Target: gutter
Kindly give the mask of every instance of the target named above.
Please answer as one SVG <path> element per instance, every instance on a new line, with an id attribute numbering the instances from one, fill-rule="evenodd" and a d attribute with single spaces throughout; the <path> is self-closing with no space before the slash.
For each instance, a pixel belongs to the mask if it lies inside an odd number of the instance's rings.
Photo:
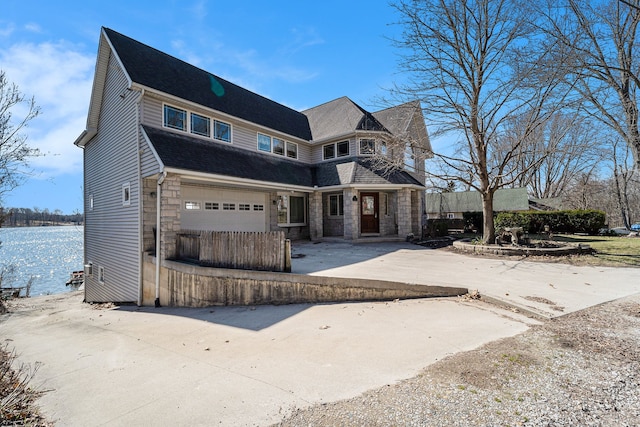
<path id="1" fill-rule="evenodd" d="M 160 289 L 160 270 L 161 250 L 161 200 L 162 184 L 167 176 L 167 172 L 163 170 L 158 179 L 157 184 L 156 221 L 156 257 L 155 280 L 155 307 L 157 308 L 161 307 L 159 295 Z"/>

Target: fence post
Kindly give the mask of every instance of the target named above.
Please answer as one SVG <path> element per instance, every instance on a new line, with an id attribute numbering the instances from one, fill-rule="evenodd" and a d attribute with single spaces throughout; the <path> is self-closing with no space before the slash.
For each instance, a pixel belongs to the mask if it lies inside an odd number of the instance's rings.
<path id="1" fill-rule="evenodd" d="M 285 239 L 285 249 L 284 258 L 285 262 L 284 269 L 285 272 L 291 272 L 291 243 L 290 239 Z"/>

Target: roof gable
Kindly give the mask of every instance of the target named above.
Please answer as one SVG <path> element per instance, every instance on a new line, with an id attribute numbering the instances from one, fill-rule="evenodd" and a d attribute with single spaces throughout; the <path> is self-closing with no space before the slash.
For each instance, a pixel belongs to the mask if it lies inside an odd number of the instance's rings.
<path id="1" fill-rule="evenodd" d="M 314 140 L 322 140 L 334 137 L 342 136 L 353 133 L 357 130 L 378 131 L 387 131 L 383 125 L 371 114 L 355 103 L 347 97 L 342 97 L 304 111 L 303 112 L 308 118 Z"/>
<path id="2" fill-rule="evenodd" d="M 304 114 L 238 86 L 208 72 L 130 38 L 108 28 L 103 28 L 104 33 L 117 55 L 128 76 L 132 82 L 193 102 L 250 122 L 306 140 L 311 140 L 311 131 L 307 118 Z"/>

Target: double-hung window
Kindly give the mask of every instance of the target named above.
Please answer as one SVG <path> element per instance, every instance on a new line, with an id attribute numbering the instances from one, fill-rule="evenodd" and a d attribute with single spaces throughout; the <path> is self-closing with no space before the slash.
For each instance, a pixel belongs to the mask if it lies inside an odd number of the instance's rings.
<path id="1" fill-rule="evenodd" d="M 329 195 L 329 216 L 344 216 L 344 203 L 343 194 Z"/>

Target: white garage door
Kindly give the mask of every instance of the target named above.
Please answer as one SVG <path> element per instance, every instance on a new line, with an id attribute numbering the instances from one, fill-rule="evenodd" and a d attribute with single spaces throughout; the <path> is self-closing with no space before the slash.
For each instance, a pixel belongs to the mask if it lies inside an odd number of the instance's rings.
<path id="1" fill-rule="evenodd" d="M 267 193 L 256 192 L 241 190 L 218 189 L 205 187 L 182 186 L 182 195 L 181 229 L 224 231 L 266 231 L 268 222 L 267 211 Z"/>

